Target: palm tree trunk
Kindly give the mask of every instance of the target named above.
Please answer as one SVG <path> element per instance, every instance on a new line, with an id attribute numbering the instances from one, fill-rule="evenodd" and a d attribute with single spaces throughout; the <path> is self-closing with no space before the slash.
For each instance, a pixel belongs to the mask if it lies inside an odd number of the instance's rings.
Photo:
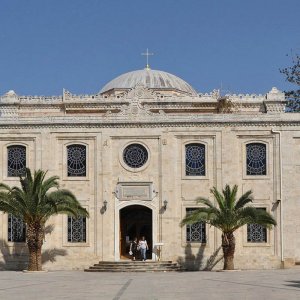
<path id="1" fill-rule="evenodd" d="M 233 234 L 234 233 L 223 233 L 222 236 L 222 246 L 224 258 L 224 265 L 223 269 L 226 270 L 234 270 L 234 262 L 235 242 L 235 238 Z"/>
<path id="2" fill-rule="evenodd" d="M 29 261 L 28 270 L 31 271 L 41 271 L 42 269 L 42 261 L 41 252 L 43 243 L 44 233 L 44 226 L 38 222 L 36 222 L 31 224 L 27 224 L 26 236 L 28 249 L 29 251 Z"/>

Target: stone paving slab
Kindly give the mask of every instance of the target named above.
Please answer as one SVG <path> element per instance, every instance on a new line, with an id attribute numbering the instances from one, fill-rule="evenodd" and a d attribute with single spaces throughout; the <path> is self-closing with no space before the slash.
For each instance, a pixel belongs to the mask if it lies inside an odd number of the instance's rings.
<path id="1" fill-rule="evenodd" d="M 81 271 L 58 271 L 38 274 L 8 271 L 0 271 L 0 299 L 2 300 L 69 299 L 75 300 L 94 299 L 128 300 L 136 299 L 140 300 L 181 299 L 187 300 L 191 299 L 230 300 L 265 300 L 300 299 L 300 269 L 287 270 L 249 271 L 231 272 L 195 272 L 161 273 L 88 273 Z"/>

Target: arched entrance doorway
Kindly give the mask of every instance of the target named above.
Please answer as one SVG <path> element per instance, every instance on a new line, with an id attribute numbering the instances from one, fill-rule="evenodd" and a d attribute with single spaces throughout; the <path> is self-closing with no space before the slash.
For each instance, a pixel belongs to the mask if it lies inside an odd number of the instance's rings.
<path id="1" fill-rule="evenodd" d="M 152 210 L 144 206 L 140 205 L 132 205 L 124 208 L 120 210 L 120 257 L 124 259 L 125 258 L 130 258 L 129 251 L 130 243 L 136 236 L 139 240 L 143 236 L 145 236 L 149 247 L 149 251 L 147 251 L 147 258 L 150 259 L 152 258 Z"/>

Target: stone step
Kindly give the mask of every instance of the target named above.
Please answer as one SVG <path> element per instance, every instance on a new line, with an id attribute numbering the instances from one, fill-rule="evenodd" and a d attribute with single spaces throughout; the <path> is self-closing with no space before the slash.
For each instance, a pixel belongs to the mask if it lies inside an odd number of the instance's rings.
<path id="1" fill-rule="evenodd" d="M 161 272 L 180 271 L 181 269 L 178 264 L 171 261 L 162 261 L 158 262 L 152 261 L 127 261 L 109 262 L 100 262 L 97 264 L 95 264 L 84 271 L 88 272 Z"/>
<path id="2" fill-rule="evenodd" d="M 134 261 L 130 260 L 125 260 L 127 261 L 99 261 L 99 264 L 105 265 L 106 264 L 122 265 L 135 264 L 139 264 L 137 263 L 144 264 L 168 264 L 173 263 L 171 264 L 176 264 L 175 262 L 169 261 L 156 261 L 148 260 L 144 261 L 138 260 Z"/>
<path id="3" fill-rule="evenodd" d="M 108 269 L 106 270 L 115 269 L 173 269 L 178 267 L 176 266 L 125 266 L 120 267 L 112 266 L 102 266 L 96 265 L 98 266 L 91 266 L 90 269 Z"/>
<path id="4" fill-rule="evenodd" d="M 145 268 L 143 269 L 112 269 L 108 270 L 104 269 L 86 269 L 83 271 L 88 272 L 175 272 L 182 271 L 179 269 L 149 269 Z"/>
<path id="5" fill-rule="evenodd" d="M 122 263 L 123 264 L 106 263 L 104 264 L 100 262 L 93 265 L 106 266 L 118 266 L 122 267 L 123 266 L 166 266 L 177 265 L 177 263 L 168 263 L 170 262 L 162 263 L 152 263 L 142 262 L 142 261 L 140 262 Z"/>

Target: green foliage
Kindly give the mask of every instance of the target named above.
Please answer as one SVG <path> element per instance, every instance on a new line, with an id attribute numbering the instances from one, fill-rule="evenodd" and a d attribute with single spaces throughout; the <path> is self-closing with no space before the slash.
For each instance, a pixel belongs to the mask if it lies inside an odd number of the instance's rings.
<path id="1" fill-rule="evenodd" d="M 243 225 L 251 223 L 256 223 L 270 228 L 272 225 L 276 225 L 276 221 L 269 213 L 264 210 L 260 210 L 247 205 L 253 201 L 252 191 L 249 191 L 244 194 L 237 200 L 236 200 L 238 188 L 235 184 L 231 190 L 230 185 L 226 185 L 221 194 L 215 187 L 211 189 L 211 193 L 212 193 L 216 202 L 216 205 L 206 198 L 198 198 L 197 202 L 204 205 L 185 217 L 181 222 L 181 226 L 188 224 L 193 224 L 199 222 L 204 222 L 219 229 L 224 233 L 232 233 Z"/>
<path id="2" fill-rule="evenodd" d="M 292 56 L 292 66 L 281 69 L 280 70 L 281 73 L 285 75 L 287 81 L 297 86 L 294 90 L 286 91 L 285 92 L 288 102 L 287 107 L 287 111 L 292 112 L 299 112 L 300 110 L 300 88 L 299 90 L 300 82 L 300 55 L 298 54 L 297 54 Z"/>
<path id="3" fill-rule="evenodd" d="M 77 217 L 80 215 L 84 216 L 88 216 L 88 212 L 80 204 L 74 195 L 70 191 L 63 189 L 59 189 L 58 176 L 53 176 L 47 179 L 45 177 L 47 172 L 41 170 L 35 171 L 33 177 L 30 170 L 27 167 L 25 178 L 20 177 L 20 182 L 21 188 L 15 186 L 11 188 L 7 184 L 0 183 L 0 211 L 13 214 L 14 216 L 22 218 L 27 224 L 34 223 L 44 224 L 48 220 L 50 216 L 63 213 Z"/>

